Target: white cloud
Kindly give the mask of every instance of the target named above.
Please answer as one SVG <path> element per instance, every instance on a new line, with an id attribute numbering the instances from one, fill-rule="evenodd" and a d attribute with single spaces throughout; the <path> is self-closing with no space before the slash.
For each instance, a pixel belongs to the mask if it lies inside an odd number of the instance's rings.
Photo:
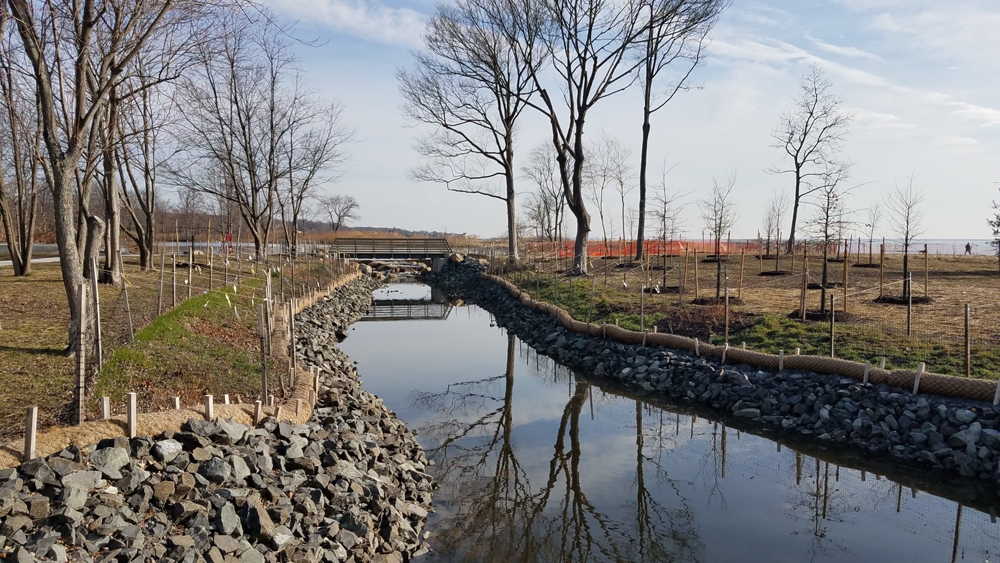
<path id="1" fill-rule="evenodd" d="M 346 33 L 380 43 L 410 47 L 418 47 L 422 44 L 421 36 L 425 28 L 426 16 L 413 9 L 387 6 L 380 0 L 270 0 L 269 5 L 285 16 L 309 22 L 322 24 L 335 31 Z"/>
<path id="2" fill-rule="evenodd" d="M 1000 110 L 976 105 L 959 101 L 946 102 L 946 105 L 956 108 L 952 113 L 961 117 L 982 122 L 982 126 L 1000 126 Z"/>
<path id="3" fill-rule="evenodd" d="M 866 127 L 876 129 L 913 129 L 917 127 L 914 124 L 906 121 L 896 115 L 878 112 L 865 109 L 849 108 L 854 116 L 854 125 L 861 127 Z"/>
<path id="4" fill-rule="evenodd" d="M 840 46 L 824 42 L 824 41 L 811 37 L 807 35 L 806 38 L 823 51 L 839 56 L 850 58 L 858 58 L 876 61 L 882 61 L 881 57 L 872 53 L 854 47 L 846 46 Z"/>

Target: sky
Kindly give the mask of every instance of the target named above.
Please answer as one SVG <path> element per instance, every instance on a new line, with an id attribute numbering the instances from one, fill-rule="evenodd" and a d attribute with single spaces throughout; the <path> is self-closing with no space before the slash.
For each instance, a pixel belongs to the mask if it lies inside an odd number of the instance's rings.
<path id="1" fill-rule="evenodd" d="M 993 200 L 1000 200 L 1000 4 L 994 0 L 832 0 L 822 1 L 734 0 L 711 33 L 706 59 L 691 78 L 696 88 L 681 93 L 652 118 L 649 176 L 658 182 L 663 163 L 669 189 L 686 195 L 681 227 L 688 237 L 699 238 L 704 227 L 698 206 L 715 179 L 737 178 L 733 198 L 739 211 L 732 238 L 756 238 L 768 200 L 776 192 L 792 195 L 793 178 L 767 171 L 787 164 L 771 137 L 781 115 L 792 108 L 801 77 L 817 64 L 853 119 L 839 157 L 853 163 L 851 185 L 857 185 L 846 201 L 855 221 L 863 225 L 868 206 L 883 201 L 889 191 L 910 181 L 923 196 L 924 238 L 972 239 L 992 238 L 987 222 Z M 330 192 L 354 196 L 360 205 L 358 225 L 455 232 L 494 237 L 506 233 L 504 203 L 481 196 L 449 192 L 441 185 L 411 182 L 406 172 L 421 161 L 412 147 L 423 130 L 404 119 L 396 78 L 397 69 L 411 68 L 425 23 L 436 7 L 432 0 L 268 0 L 279 17 L 296 24 L 296 35 L 316 42 L 300 48 L 301 63 L 312 88 L 345 104 L 347 117 L 358 132 L 347 165 L 336 183 L 325 187 Z M 632 148 L 637 169 L 641 129 L 641 94 L 636 87 L 595 105 L 586 134 L 593 139 L 604 133 Z M 516 153 L 523 156 L 548 137 L 542 115 L 528 111 L 518 132 Z M 518 197 L 523 199 L 534 189 L 527 179 L 518 178 Z M 893 239 L 888 221 L 883 221 L 880 234 Z M 592 237 L 601 229 L 595 218 Z"/>

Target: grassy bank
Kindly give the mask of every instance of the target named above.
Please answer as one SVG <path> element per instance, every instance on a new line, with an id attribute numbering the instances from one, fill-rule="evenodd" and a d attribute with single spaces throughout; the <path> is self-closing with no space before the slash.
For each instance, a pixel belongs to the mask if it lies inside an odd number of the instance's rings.
<path id="1" fill-rule="evenodd" d="M 523 272 L 506 276 L 537 299 L 556 304 L 567 310 L 578 320 L 615 324 L 631 330 L 640 330 L 640 306 L 643 311 L 646 329 L 683 335 L 722 344 L 725 331 L 725 308 L 719 305 L 693 305 L 686 294 L 683 305 L 679 305 L 677 292 L 645 295 L 641 305 L 637 287 L 641 280 L 628 280 L 629 290 L 625 291 L 620 273 L 607 284 L 600 278 L 575 278 L 549 272 L 527 276 Z M 835 352 L 836 357 L 862 362 L 869 360 L 876 364 L 885 356 L 887 368 L 914 369 L 921 361 L 933 372 L 965 376 L 965 347 L 960 339 L 933 339 L 923 332 L 910 339 L 896 328 L 888 329 L 884 324 L 863 319 L 858 323 L 836 325 Z M 737 346 L 744 341 L 749 349 L 771 353 L 783 350 L 790 355 L 798 347 L 803 354 L 830 355 L 829 323 L 825 322 L 802 322 L 777 313 L 752 311 L 752 306 L 732 305 L 730 313 L 730 345 Z M 1000 378 L 1000 348 L 981 342 L 974 342 L 971 351 L 972 377 L 988 379 Z M 707 278 L 702 285 L 704 295 L 714 295 L 714 287 Z"/>
<path id="2" fill-rule="evenodd" d="M 235 292 L 232 286 L 195 297 L 182 303 L 176 308 L 158 317 L 136 334 L 134 343 L 120 348 L 106 361 L 102 370 L 98 373 L 93 393 L 93 397 L 110 396 L 113 404 L 122 405 L 127 392 L 137 392 L 141 411 L 168 409 L 171 397 L 180 396 L 182 404 L 198 404 L 205 393 L 239 395 L 247 398 L 259 395 L 261 370 L 256 308 L 263 283 L 262 278 L 244 281 Z M 274 376 L 279 366 L 273 364 L 267 367 L 272 388 L 278 383 Z"/>

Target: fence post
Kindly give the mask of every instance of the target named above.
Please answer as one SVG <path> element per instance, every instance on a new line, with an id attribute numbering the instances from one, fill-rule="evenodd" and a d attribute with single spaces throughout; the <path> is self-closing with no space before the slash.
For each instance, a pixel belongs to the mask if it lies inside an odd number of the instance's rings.
<path id="1" fill-rule="evenodd" d="M 843 264 L 843 278 L 842 282 L 843 288 L 843 311 L 846 313 L 848 309 L 848 272 L 849 268 L 848 261 L 849 252 L 845 252 L 845 258 Z"/>
<path id="2" fill-rule="evenodd" d="M 965 373 L 966 377 L 971 377 L 971 344 L 970 321 L 970 307 L 967 302 L 965 305 L 965 314 L 964 323 L 965 337 L 964 341 L 965 347 Z"/>
<path id="3" fill-rule="evenodd" d="M 260 341 L 261 375 L 262 386 L 261 397 L 263 398 L 268 396 L 267 368 L 266 349 L 267 344 L 266 341 L 267 336 L 266 327 L 264 319 L 264 305 L 263 303 L 258 306 L 258 322 Z"/>
<path id="4" fill-rule="evenodd" d="M 835 296 L 831 294 L 830 299 L 830 357 L 833 358 L 835 357 Z"/>
<path id="5" fill-rule="evenodd" d="M 924 279 L 925 299 L 929 295 L 928 291 L 929 269 L 929 254 L 928 245 L 926 242 L 924 245 Z"/>
<path id="6" fill-rule="evenodd" d="M 193 286 L 193 277 L 194 255 L 194 251 L 193 247 L 189 249 L 188 279 L 187 290 L 187 297 L 189 300 L 192 296 Z"/>
<path id="7" fill-rule="evenodd" d="M 725 329 L 724 333 L 725 343 L 728 347 L 729 339 L 729 322 L 730 318 L 729 295 L 729 289 L 727 284 L 724 291 L 724 296 L 725 324 Z"/>
<path id="8" fill-rule="evenodd" d="M 884 242 L 880 246 L 879 278 L 879 296 L 880 298 L 884 297 L 884 265 L 885 247 Z"/>
<path id="9" fill-rule="evenodd" d="M 640 288 L 640 331 L 645 333 L 644 312 L 644 305 L 645 285 L 641 283 Z"/>
<path id="10" fill-rule="evenodd" d="M 95 356 L 97 360 L 98 370 L 102 369 L 103 365 L 103 354 L 101 330 L 100 307 L 100 301 L 98 287 L 98 275 L 97 262 L 96 258 L 91 258 L 91 290 L 93 294 L 94 320 L 94 332 Z"/>
<path id="11" fill-rule="evenodd" d="M 38 406 L 32 406 L 27 408 L 25 428 L 25 437 L 24 450 L 22 458 L 22 463 L 35 458 L 36 449 L 37 416 L 38 410 Z"/>
<path id="12" fill-rule="evenodd" d="M 76 347 L 76 359 L 77 381 L 75 393 L 76 411 L 76 424 L 82 424 L 86 419 L 86 331 L 87 317 L 86 313 L 87 287 L 85 283 L 81 283 L 79 287 L 78 312 L 78 327 Z M 96 276 L 97 272 L 93 271 L 91 276 Z"/>
<path id="13" fill-rule="evenodd" d="M 695 300 L 697 301 L 700 297 L 700 286 L 698 276 L 698 253 L 697 248 L 694 253 L 694 271 L 695 293 Z"/>
<path id="14" fill-rule="evenodd" d="M 128 284 L 125 278 L 123 250 L 119 249 L 119 270 L 122 280 L 122 289 L 124 296 L 125 313 L 126 313 L 128 329 L 129 341 L 130 343 L 134 341 L 134 331 L 133 322 L 131 314 L 128 293 Z"/>
<path id="15" fill-rule="evenodd" d="M 907 289 L 907 307 L 906 320 L 907 336 L 912 338 L 912 271 L 908 273 L 906 285 Z"/>
<path id="16" fill-rule="evenodd" d="M 128 438 L 135 438 L 137 433 L 137 416 L 136 397 L 136 393 L 130 392 L 127 396 L 127 428 Z"/>
<path id="17" fill-rule="evenodd" d="M 588 317 L 588 323 L 592 322 L 593 319 L 594 301 L 596 286 L 596 277 L 592 279 L 592 285 L 590 299 L 590 303 Z"/>
<path id="18" fill-rule="evenodd" d="M 176 307 L 177 303 L 177 293 L 176 270 L 176 253 L 172 253 L 172 276 L 171 280 L 172 286 L 172 307 Z"/>
<path id="19" fill-rule="evenodd" d="M 160 267 L 158 287 L 157 316 L 162 315 L 163 291 L 164 276 L 165 256 L 165 249 L 161 247 L 161 263 Z"/>
<path id="20" fill-rule="evenodd" d="M 739 278 L 737 298 L 740 299 L 742 298 L 742 293 L 744 270 L 746 249 L 745 244 L 742 249 L 741 254 L 740 273 Z"/>
<path id="21" fill-rule="evenodd" d="M 800 296 L 800 318 L 803 323 L 806 319 L 807 293 L 808 287 L 808 271 L 804 269 L 802 276 L 802 284 Z"/>

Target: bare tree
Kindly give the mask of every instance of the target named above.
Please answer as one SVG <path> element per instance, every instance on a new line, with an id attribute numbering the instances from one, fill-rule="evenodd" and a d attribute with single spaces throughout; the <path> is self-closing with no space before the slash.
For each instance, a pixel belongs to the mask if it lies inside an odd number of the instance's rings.
<path id="1" fill-rule="evenodd" d="M 998 268 L 1000 268 L 1000 205 L 995 200 L 992 204 L 991 209 L 995 213 L 992 217 L 987 219 L 987 224 L 991 229 L 993 238 L 990 242 L 990 245 L 996 249 L 998 260 Z"/>
<path id="2" fill-rule="evenodd" d="M 903 268 L 904 290 L 903 299 L 908 298 L 911 290 L 909 282 L 909 248 L 915 238 L 920 237 L 924 231 L 922 206 L 924 195 L 913 188 L 913 175 L 908 177 L 906 186 L 897 185 L 885 198 L 885 204 L 888 211 L 890 226 L 903 245 Z"/>
<path id="3" fill-rule="evenodd" d="M 883 208 L 877 201 L 867 209 L 867 217 L 864 225 L 868 235 L 869 235 L 869 265 L 873 264 L 873 241 L 877 228 L 883 217 Z"/>
<path id="4" fill-rule="evenodd" d="M 336 102 L 320 105 L 303 96 L 296 96 L 300 101 L 291 108 L 288 118 L 288 127 L 283 149 L 287 164 L 287 184 L 283 190 L 279 189 L 277 196 L 286 241 L 293 256 L 297 255 L 298 245 L 299 221 L 303 213 L 305 203 L 311 196 L 321 181 L 334 181 L 337 176 L 337 169 L 345 160 L 344 145 L 353 139 L 354 131 L 345 125 L 342 106 Z"/>
<path id="5" fill-rule="evenodd" d="M 337 194 L 320 198 L 319 200 L 322 211 L 328 218 L 334 235 L 350 221 L 359 219 L 357 212 L 359 205 L 354 197 Z"/>
<path id="6" fill-rule="evenodd" d="M 566 210 L 565 197 L 559 178 L 558 167 L 550 144 L 544 143 L 535 147 L 529 154 L 527 163 L 522 166 L 522 174 L 536 185 L 537 191 L 529 202 L 528 213 L 531 214 L 530 223 L 534 224 L 540 238 L 551 241 L 561 241 L 563 236 L 563 225 Z"/>
<path id="7" fill-rule="evenodd" d="M 612 187 L 620 192 L 623 205 L 621 215 L 623 227 L 625 211 L 624 200 L 625 196 L 630 189 L 627 184 L 630 173 L 628 162 L 631 152 L 616 138 L 602 133 L 596 144 L 587 151 L 587 158 L 583 175 L 585 185 L 589 187 L 589 194 L 591 202 L 597 207 L 602 230 L 605 254 L 608 250 L 608 238 L 604 196 L 606 190 Z"/>
<path id="8" fill-rule="evenodd" d="M 774 237 L 776 246 L 781 244 L 777 237 L 786 212 L 788 207 L 788 199 L 778 193 L 774 193 L 769 201 L 765 212 L 764 221 L 764 227 L 766 238 L 765 252 L 769 256 L 771 252 L 771 243 L 772 237 Z"/>
<path id="9" fill-rule="evenodd" d="M 401 71 L 398 76 L 407 116 L 417 122 L 431 125 L 435 129 L 418 143 L 417 150 L 427 161 L 412 171 L 413 179 L 442 183 L 452 191 L 483 195 L 505 202 L 507 215 L 508 253 L 512 261 L 518 260 L 515 181 L 517 171 L 514 160 L 515 128 L 532 92 L 531 67 L 541 63 L 516 56 L 508 31 L 513 25 L 514 14 L 509 11 L 503 0 L 459 0 L 453 4 L 440 4 L 425 33 L 426 52 L 415 51 L 416 67 L 413 72 Z"/>
<path id="10" fill-rule="evenodd" d="M 720 14 L 728 5 L 728 0 L 641 0 L 639 8 L 646 16 L 645 35 L 636 50 L 642 63 L 638 69 L 643 92 L 643 118 L 639 173 L 639 200 L 636 260 L 642 260 L 646 209 L 648 148 L 651 115 L 664 107 L 679 92 L 688 88 L 687 81 L 701 60 L 703 47 L 709 32 Z M 657 98 L 654 83 L 662 74 L 677 69 L 670 74 L 662 95 Z"/>
<path id="11" fill-rule="evenodd" d="M 31 274 L 31 260 L 38 213 L 41 167 L 41 140 L 34 95 L 34 87 L 25 78 L 23 56 L 17 56 L 15 40 L 9 28 L 10 16 L 0 2 L 0 109 L 3 128 L 8 134 L 0 136 L 0 221 L 15 276 L 25 276 Z"/>
<path id="12" fill-rule="evenodd" d="M 288 179 L 287 145 L 298 105 L 310 103 L 302 88 L 286 30 L 246 21 L 236 17 L 228 17 L 217 23 L 224 31 L 218 45 L 202 49 L 200 64 L 182 86 L 180 95 L 184 108 L 184 126 L 178 138 L 188 147 L 183 157 L 171 161 L 169 168 L 171 183 L 193 187 L 216 198 L 227 198 L 237 205 L 253 241 L 258 261 L 266 259 L 277 206 L 278 191 Z"/>
<path id="13" fill-rule="evenodd" d="M 814 64 L 800 82 L 800 94 L 796 101 L 796 107 L 782 116 L 773 135 L 776 142 L 773 146 L 782 149 L 792 161 L 789 168 L 772 168 L 770 172 L 780 174 L 790 173 L 794 175 L 794 188 L 792 204 L 792 214 L 786 252 L 792 253 L 794 247 L 799 208 L 803 198 L 822 188 L 826 165 L 838 151 L 840 144 L 846 135 L 852 115 L 840 108 L 841 100 L 830 93 L 831 83 L 824 78 L 822 70 Z"/>
<path id="14" fill-rule="evenodd" d="M 720 184 L 717 179 L 713 178 L 713 185 L 706 198 L 700 202 L 701 216 L 708 231 L 712 233 L 715 240 L 715 248 L 717 277 L 716 286 L 716 299 L 722 298 L 722 276 L 721 239 L 732 227 L 738 218 L 732 195 L 736 182 L 736 176 L 735 172 L 728 176 L 725 185 Z"/>
<path id="15" fill-rule="evenodd" d="M 6 4 L 16 24 L 21 48 L 30 63 L 30 74 L 34 83 L 41 133 L 47 153 L 45 172 L 53 194 L 56 238 L 59 249 L 63 283 L 69 303 L 76 304 L 84 277 L 84 259 L 96 257 L 99 248 L 102 220 L 91 211 L 86 191 L 87 178 L 78 183 L 79 166 L 86 150 L 92 157 L 95 142 L 107 101 L 131 63 L 160 26 L 170 19 L 198 17 L 207 4 L 175 0 L 134 0 L 130 2 L 114 2 L 110 0 L 83 0 L 67 6 L 55 1 L 8 0 Z M 79 322 L 77 308 L 71 306 L 70 338 L 77 333 Z"/>
<path id="16" fill-rule="evenodd" d="M 666 257 L 670 249 L 667 244 L 679 239 L 681 234 L 681 213 L 685 205 L 680 202 L 686 195 L 668 189 L 666 178 L 667 171 L 664 166 L 659 185 L 659 190 L 654 199 L 653 217 L 656 221 L 662 251 L 663 267 L 663 285 L 666 285 Z"/>
<path id="17" fill-rule="evenodd" d="M 843 185 L 849 178 L 850 166 L 842 163 L 828 163 L 817 189 L 812 192 L 812 197 L 806 201 L 815 208 L 815 214 L 807 224 L 823 243 L 823 258 L 820 312 L 824 315 L 827 311 L 827 291 L 829 283 L 829 254 L 831 244 L 840 244 L 840 231 L 845 220 L 845 198 L 854 188 Z M 843 266 L 847 267 L 846 259 Z"/>
<path id="18" fill-rule="evenodd" d="M 512 43 L 529 70 L 540 101 L 527 102 L 548 120 L 567 204 L 577 223 L 574 251 L 575 272 L 586 275 L 588 269 L 587 244 L 591 219 L 584 200 L 585 145 L 584 132 L 589 113 L 599 102 L 627 88 L 637 79 L 636 70 L 642 62 L 629 59 L 628 55 L 644 35 L 644 27 L 639 21 L 638 0 L 550 0 L 542 3 L 529 0 L 508 0 L 511 12 L 516 14 Z M 550 78 L 561 95 L 561 100 L 549 90 Z M 551 67 L 541 65 L 543 61 L 550 61 Z"/>

